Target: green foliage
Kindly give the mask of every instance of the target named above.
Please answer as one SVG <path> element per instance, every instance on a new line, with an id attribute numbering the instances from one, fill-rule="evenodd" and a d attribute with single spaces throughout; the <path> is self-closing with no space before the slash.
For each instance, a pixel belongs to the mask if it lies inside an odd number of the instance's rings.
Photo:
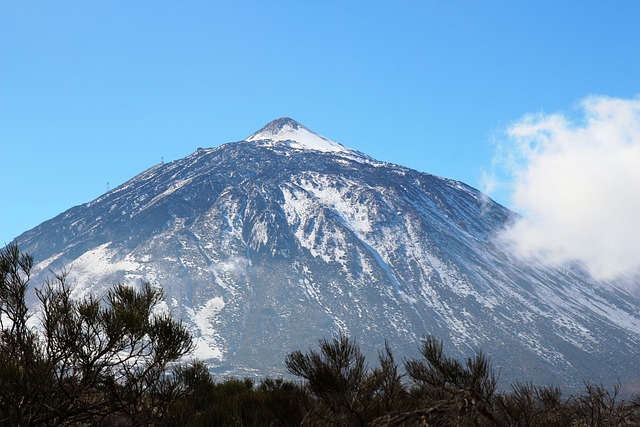
<path id="1" fill-rule="evenodd" d="M 431 423 L 437 425 L 476 425 L 485 420 L 495 425 L 501 424 L 493 414 L 492 410 L 493 400 L 497 384 L 497 378 L 491 368 L 490 360 L 481 353 L 467 359 L 464 365 L 457 359 L 444 355 L 443 342 L 433 337 L 427 337 L 423 342 L 421 351 L 423 359 L 405 361 L 405 367 L 408 375 L 417 387 L 414 393 L 428 410 L 416 412 L 416 417 L 427 420 Z"/>
<path id="2" fill-rule="evenodd" d="M 586 392 L 581 395 L 572 397 L 568 402 L 574 419 L 580 419 L 580 425 L 587 426 L 617 426 L 640 425 L 640 396 L 629 402 L 620 398 L 620 384 L 616 385 L 611 393 L 601 385 L 595 385 L 587 381 L 585 385 Z"/>
<path id="3" fill-rule="evenodd" d="M 561 427 L 571 425 L 573 417 L 567 401 L 562 398 L 561 390 L 556 387 L 540 387 L 527 383 L 516 382 L 512 386 L 512 392 L 500 394 L 496 398 L 496 405 L 498 410 L 507 424 L 514 427 L 537 426 Z"/>
<path id="4" fill-rule="evenodd" d="M 248 378 L 242 380 L 233 378 L 218 383 L 214 382 L 207 370 L 200 370 L 193 379 L 197 382 L 188 394 L 175 402 L 171 410 L 172 418 L 170 425 L 176 425 L 193 427 L 216 426 L 243 426 L 266 427 L 270 426 L 291 427 L 300 425 L 308 407 L 308 396 L 302 388 L 292 382 L 281 379 L 266 379 L 256 387 L 254 381 Z M 193 384 L 190 379 L 186 382 Z"/>
<path id="5" fill-rule="evenodd" d="M 271 425 L 283 427 L 289 427 L 300 426 L 304 418 L 310 407 L 310 399 L 308 393 L 301 387 L 295 383 L 281 379 L 275 379 L 265 378 L 257 388 L 258 392 L 263 394 L 265 403 L 269 416 L 272 421 Z"/>
<path id="6" fill-rule="evenodd" d="M 462 362 L 445 354 L 442 341 L 429 336 L 422 342 L 422 358 L 405 361 L 404 366 L 408 383 L 403 381 L 388 344 L 379 358 L 380 366 L 374 369 L 369 368 L 356 343 L 341 335 L 332 341 L 320 341 L 320 351 L 294 352 L 285 360 L 288 371 L 305 379 L 305 386 L 313 398 L 310 408 L 304 418 L 303 425 L 318 425 L 423 426 L 584 426 L 614 427 L 640 424 L 640 397 L 625 401 L 619 397 L 619 386 L 611 393 L 603 387 L 586 383 L 586 393 L 563 400 L 560 388 L 535 386 L 516 382 L 510 392 L 497 392 L 497 380 L 488 357 L 479 353 Z"/>
<path id="7" fill-rule="evenodd" d="M 149 425 L 164 417 L 171 402 L 187 391 L 185 385 L 170 369 L 170 365 L 192 349 L 191 336 L 183 325 L 164 314 L 154 314 L 153 309 L 162 299 L 162 293 L 145 282 L 139 290 L 117 284 L 102 302 L 91 297 L 83 300 L 72 299 L 72 288 L 67 284 L 65 272 L 55 275 L 35 292 L 41 304 L 40 314 L 36 320 L 27 307 L 26 298 L 33 260 L 27 255 L 21 254 L 16 245 L 9 245 L 0 252 L 0 358 L 3 362 L 0 368 L 0 423 L 7 425 L 34 426 L 39 425 L 64 425 L 82 423 L 106 423 L 118 425 Z"/>
<path id="8" fill-rule="evenodd" d="M 305 418 L 305 424 L 312 425 L 355 426 L 364 426 L 393 406 L 400 400 L 404 391 L 390 349 L 386 346 L 386 353 L 380 356 L 380 367 L 372 370 L 367 364 L 359 346 L 343 334 L 331 340 L 320 340 L 320 351 L 310 351 L 304 354 L 299 351 L 289 354 L 285 363 L 289 372 L 304 379 L 309 393 L 316 399 L 315 404 Z"/>

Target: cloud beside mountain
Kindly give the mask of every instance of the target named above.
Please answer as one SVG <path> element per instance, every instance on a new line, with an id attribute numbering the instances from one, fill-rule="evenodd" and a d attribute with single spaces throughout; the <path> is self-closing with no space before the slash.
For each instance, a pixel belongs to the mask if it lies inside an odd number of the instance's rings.
<path id="1" fill-rule="evenodd" d="M 588 97 L 580 103 L 577 116 L 571 117 L 565 114 L 540 114 L 526 115 L 508 128 L 506 140 L 500 143 L 496 154 L 494 174 L 503 173 L 509 183 L 512 206 L 524 216 L 504 231 L 501 238 L 512 245 L 519 255 L 552 264 L 577 261 L 584 265 L 594 278 L 605 280 L 636 278 L 640 275 L 640 128 L 640 96 L 633 99 L 624 99 L 605 97 Z"/>

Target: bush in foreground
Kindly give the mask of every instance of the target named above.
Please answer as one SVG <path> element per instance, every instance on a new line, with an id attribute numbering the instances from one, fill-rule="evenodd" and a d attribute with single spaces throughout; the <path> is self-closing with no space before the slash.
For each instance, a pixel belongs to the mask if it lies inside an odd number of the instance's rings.
<path id="1" fill-rule="evenodd" d="M 183 325 L 166 314 L 156 314 L 153 310 L 162 299 L 162 292 L 145 283 L 138 290 L 122 285 L 115 286 L 102 301 L 89 297 L 81 301 L 71 298 L 72 290 L 66 281 L 64 273 L 56 275 L 36 292 L 41 309 L 37 316 L 27 307 L 26 299 L 33 261 L 30 256 L 20 253 L 16 245 L 9 245 L 0 251 L 0 382 L 0 424 L 16 426 L 99 424 L 120 425 L 150 425 L 164 418 L 171 403 L 188 391 L 179 371 L 174 371 L 169 367 L 192 349 L 191 336 Z"/>

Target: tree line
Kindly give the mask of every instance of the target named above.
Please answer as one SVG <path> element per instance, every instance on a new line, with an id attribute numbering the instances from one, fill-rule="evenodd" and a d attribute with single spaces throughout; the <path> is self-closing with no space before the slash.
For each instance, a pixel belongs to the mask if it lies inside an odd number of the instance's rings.
<path id="1" fill-rule="evenodd" d="M 343 334 L 319 342 L 318 348 L 290 353 L 284 362 L 287 370 L 296 380 L 265 378 L 258 382 L 248 378 L 215 379 L 202 361 L 180 362 L 193 348 L 192 338 L 184 325 L 166 313 L 155 310 L 162 299 L 162 292 L 146 283 L 137 288 L 116 284 L 102 300 L 91 296 L 83 299 L 72 298 L 72 287 L 66 282 L 66 273 L 55 274 L 35 291 L 40 304 L 38 312 L 32 311 L 25 302 L 34 260 L 12 243 L 0 251 L 0 426 L 357 426 L 640 426 L 640 396 L 621 396 L 619 384 L 610 389 L 586 381 L 583 393 L 564 397 L 559 387 L 540 387 L 527 382 L 515 382 L 509 390 L 499 390 L 489 357 L 481 353 L 462 361 L 447 355 L 440 340 L 428 336 L 421 342 L 421 357 L 397 362 L 389 345 L 385 344 L 374 364 L 367 360 L 354 340 Z"/>

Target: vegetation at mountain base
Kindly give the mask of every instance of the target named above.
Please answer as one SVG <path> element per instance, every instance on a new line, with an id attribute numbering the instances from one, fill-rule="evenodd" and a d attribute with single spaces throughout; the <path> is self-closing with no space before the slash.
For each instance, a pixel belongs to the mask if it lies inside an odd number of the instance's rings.
<path id="1" fill-rule="evenodd" d="M 446 355 L 442 341 L 428 336 L 421 342 L 421 357 L 397 362 L 388 343 L 380 353 L 375 365 L 370 365 L 354 340 L 343 334 L 319 342 L 318 348 L 290 353 L 284 362 L 286 369 L 297 381 L 267 378 L 261 380 L 230 378 L 216 380 L 203 362 L 177 363 L 192 350 L 192 339 L 183 325 L 157 309 L 163 293 L 144 282 L 138 289 L 120 285 L 114 286 L 103 300 L 74 298 L 64 272 L 55 275 L 36 291 L 40 309 L 35 313 L 27 307 L 27 292 L 33 260 L 12 244 L 0 250 L 0 426 L 262 426 L 266 427 L 313 426 L 519 426 L 640 426 L 640 396 L 622 396 L 619 384 L 611 390 L 586 381 L 583 393 L 565 397 L 558 387 L 540 387 L 527 382 L 515 382 L 508 391 L 497 389 L 497 377 L 487 356 L 481 353 L 462 361 Z"/>
<path id="2" fill-rule="evenodd" d="M 16 245 L 9 245 L 0 252 L 0 424 L 18 426 L 83 425 L 150 425 L 164 418 L 171 403 L 187 392 L 186 376 L 195 368 L 171 366 L 192 349 L 192 339 L 185 327 L 167 314 L 154 312 L 163 294 L 145 282 L 138 290 L 122 285 L 115 286 L 102 301 L 90 296 L 80 300 L 72 298 L 72 288 L 66 281 L 65 273 L 58 274 L 35 291 L 40 304 L 40 312 L 34 313 L 27 307 L 27 293 L 33 261 L 29 255 L 20 253 Z"/>

